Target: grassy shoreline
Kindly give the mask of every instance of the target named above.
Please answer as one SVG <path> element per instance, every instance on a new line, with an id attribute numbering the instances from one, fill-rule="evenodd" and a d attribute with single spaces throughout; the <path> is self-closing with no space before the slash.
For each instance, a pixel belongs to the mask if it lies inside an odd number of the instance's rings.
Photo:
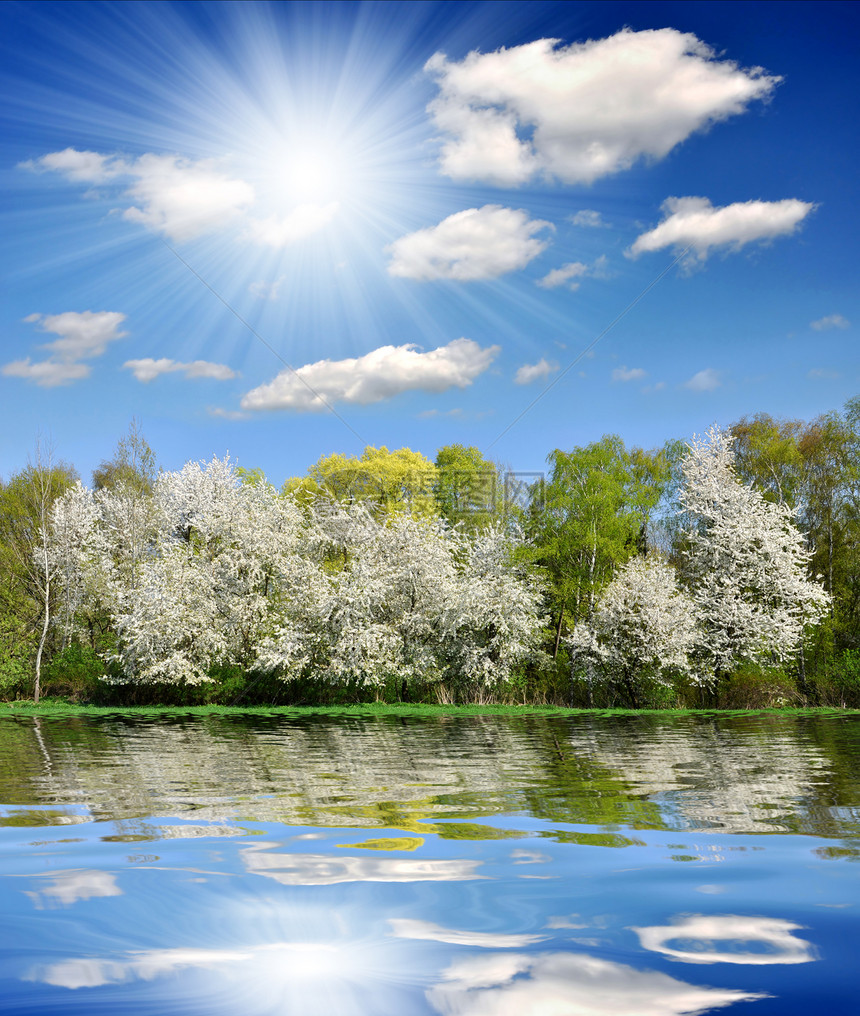
<path id="1" fill-rule="evenodd" d="M 739 715 L 827 715 L 840 716 L 860 714 L 860 709 L 829 707 L 798 707 L 734 709 L 702 708 L 645 709 L 605 708 L 571 708 L 560 706 L 528 705 L 460 705 L 392 703 L 366 703 L 331 706 L 225 706 L 221 705 L 111 706 L 82 705 L 59 699 L 48 699 L 36 704 L 28 700 L 0 702 L 0 716 L 95 716 L 112 715 L 155 716 L 193 715 L 202 716 L 310 716 L 314 715 L 431 716 L 493 715 L 508 716 L 542 715 L 553 716 L 589 715 L 596 716 L 622 715 L 626 716 Z"/>

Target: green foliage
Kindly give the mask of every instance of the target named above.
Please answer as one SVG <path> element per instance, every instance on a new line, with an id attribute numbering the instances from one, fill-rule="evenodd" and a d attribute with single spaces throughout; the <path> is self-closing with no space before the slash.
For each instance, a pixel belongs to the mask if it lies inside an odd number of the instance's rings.
<path id="1" fill-rule="evenodd" d="M 94 489 L 114 489 L 121 487 L 139 494 L 151 494 L 158 470 L 155 454 L 141 433 L 139 421 L 132 419 L 127 434 L 118 441 L 112 458 L 101 462 L 92 475 Z"/>
<path id="2" fill-rule="evenodd" d="M 433 492 L 440 513 L 449 523 L 462 525 L 467 531 L 473 532 L 485 528 L 503 513 L 504 493 L 498 467 L 473 446 L 467 447 L 461 444 L 445 445 L 438 450 L 435 462 L 437 472 Z"/>
<path id="3" fill-rule="evenodd" d="M 295 494 L 299 499 L 322 497 L 344 504 L 360 502 L 370 505 L 382 516 L 405 513 L 418 517 L 433 517 L 439 513 L 433 493 L 437 477 L 436 466 L 420 453 L 403 448 L 390 452 L 385 446 L 378 448 L 367 446 L 360 458 L 337 453 L 321 457 L 304 478 L 295 478 L 284 482 L 283 492 Z"/>
<path id="4" fill-rule="evenodd" d="M 56 653 L 45 668 L 43 679 L 46 694 L 54 696 L 64 696 L 75 702 L 81 701 L 87 702 L 98 699 L 101 678 L 105 675 L 105 668 L 102 660 L 93 649 L 74 641 Z"/>

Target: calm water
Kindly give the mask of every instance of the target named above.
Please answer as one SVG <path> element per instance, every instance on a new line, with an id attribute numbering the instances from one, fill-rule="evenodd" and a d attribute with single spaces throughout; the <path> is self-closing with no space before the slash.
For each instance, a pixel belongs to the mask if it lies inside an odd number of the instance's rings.
<path id="1" fill-rule="evenodd" d="M 382 717 L 342 718 L 231 717 L 0 719 L 0 1007 L 5 1014 L 388 1014 L 473 1014 L 483 1016 L 670 1016 L 736 1008 L 750 1016 L 857 1013 L 855 982 L 860 954 L 860 717 Z"/>

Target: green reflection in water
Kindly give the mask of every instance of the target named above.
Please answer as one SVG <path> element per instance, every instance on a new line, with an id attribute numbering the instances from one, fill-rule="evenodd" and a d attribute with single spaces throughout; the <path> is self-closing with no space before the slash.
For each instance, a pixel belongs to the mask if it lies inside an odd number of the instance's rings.
<path id="1" fill-rule="evenodd" d="M 493 839 L 526 834 L 491 821 L 499 816 L 528 816 L 558 828 L 549 835 L 569 843 L 617 847 L 639 845 L 629 830 L 706 830 L 742 833 L 789 832 L 838 839 L 860 835 L 860 789 L 856 780 L 860 717 L 780 715 L 579 716 L 228 716 L 0 718 L 0 825 L 61 825 L 90 819 L 115 823 L 111 837 L 129 841 L 200 835 L 252 835 L 255 822 L 398 831 L 418 837 L 434 834 L 443 839 Z M 852 856 L 857 844 L 846 844 L 844 856 Z"/>

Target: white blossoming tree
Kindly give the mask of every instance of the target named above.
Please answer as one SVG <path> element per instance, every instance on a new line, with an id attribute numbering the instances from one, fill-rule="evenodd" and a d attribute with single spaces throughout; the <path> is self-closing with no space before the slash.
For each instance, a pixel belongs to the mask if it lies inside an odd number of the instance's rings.
<path id="1" fill-rule="evenodd" d="M 502 679 L 533 651 L 540 625 L 539 597 L 512 565 L 511 540 L 499 529 L 471 538 L 437 518 L 418 518 L 405 513 L 379 518 L 364 505 L 301 504 L 262 481 L 243 484 L 230 461 L 214 459 L 209 464 L 189 463 L 181 471 L 160 473 L 148 498 L 129 498 L 121 485 L 92 492 L 78 485 L 57 505 L 54 517 L 56 555 L 65 588 L 65 623 L 83 631 L 88 616 L 100 612 L 110 617 L 119 641 L 114 657 L 129 681 L 197 684 L 211 679 L 212 668 L 222 664 L 271 673 L 286 681 L 304 672 L 327 681 L 378 685 L 392 677 L 404 681 L 455 675 L 488 684 Z"/>
<path id="2" fill-rule="evenodd" d="M 808 552 L 788 506 L 767 501 L 760 491 L 741 482 L 735 471 L 731 434 L 713 426 L 703 439 L 693 438 L 683 465 L 684 483 L 679 497 L 688 521 L 683 547 L 687 581 L 699 616 L 700 636 L 696 652 L 701 666 L 716 679 L 743 663 L 768 664 L 786 661 L 799 649 L 805 627 L 821 620 L 830 599 L 821 585 L 807 577 Z"/>
<path id="3" fill-rule="evenodd" d="M 688 655 L 696 640 L 697 617 L 692 598 L 679 586 L 673 567 L 655 556 L 633 558 L 619 568 L 600 598 L 590 618 L 575 627 L 569 641 L 573 667 L 584 665 L 592 676 L 595 672 L 605 681 L 622 686 L 629 702 L 634 708 L 638 706 L 643 685 L 646 679 L 666 685 L 671 684 L 671 674 L 689 670 Z"/>

